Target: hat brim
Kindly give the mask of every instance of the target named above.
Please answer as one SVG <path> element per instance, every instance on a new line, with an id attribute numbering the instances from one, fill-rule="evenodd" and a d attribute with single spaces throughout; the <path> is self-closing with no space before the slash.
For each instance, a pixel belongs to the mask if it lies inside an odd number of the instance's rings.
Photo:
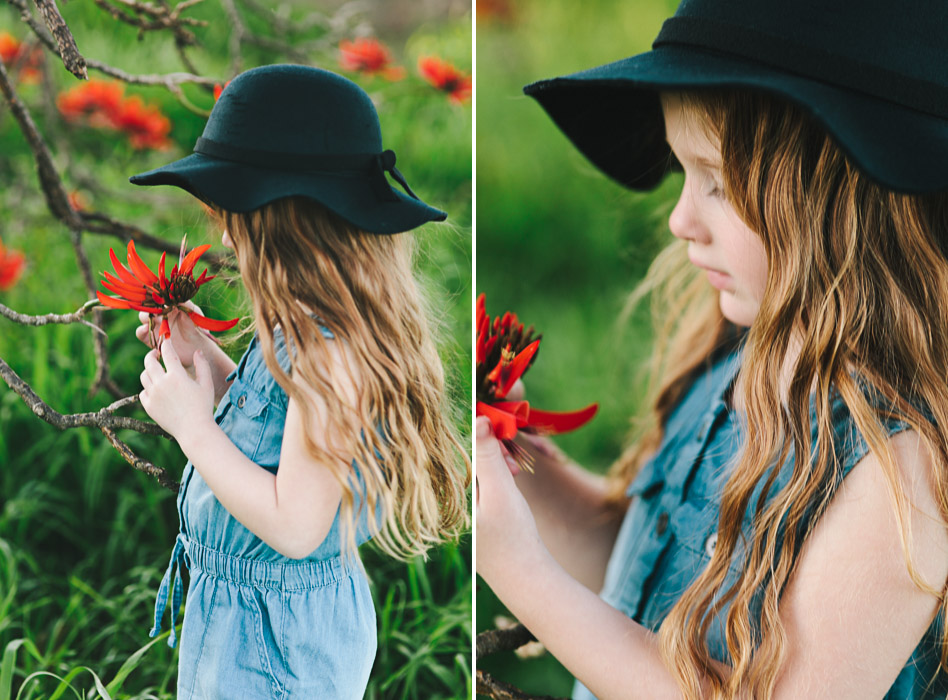
<path id="1" fill-rule="evenodd" d="M 195 153 L 156 169 L 129 177 L 131 183 L 144 186 L 169 185 L 182 188 L 201 200 L 235 213 L 250 212 L 278 199 L 291 196 L 303 196 L 318 202 L 362 230 L 378 234 L 394 234 L 410 230 L 430 221 L 445 221 L 446 213 L 408 196 L 389 186 L 386 199 L 381 198 L 369 179 L 363 173 L 291 172 L 268 169 L 210 157 L 200 153 Z"/>
<path id="2" fill-rule="evenodd" d="M 669 155 L 659 97 L 660 91 L 711 88 L 745 88 L 773 93 L 796 103 L 813 115 L 829 132 L 849 158 L 871 178 L 889 189 L 913 194 L 948 189 L 948 120 L 831 84 L 711 52 L 677 45 L 663 45 L 649 52 L 566 76 L 536 82 L 525 87 L 523 92 L 537 100 L 563 132 L 590 161 L 612 178 L 631 189 L 652 189 L 668 171 Z"/>

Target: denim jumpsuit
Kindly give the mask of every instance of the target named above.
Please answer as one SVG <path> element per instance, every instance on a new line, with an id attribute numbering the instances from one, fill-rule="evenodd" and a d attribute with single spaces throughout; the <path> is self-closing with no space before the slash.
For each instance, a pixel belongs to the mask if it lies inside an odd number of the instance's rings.
<path id="1" fill-rule="evenodd" d="M 168 568 L 158 592 L 152 636 L 158 635 L 170 592 L 172 625 L 170 646 L 176 645 L 174 623 L 182 598 L 181 564 L 188 566 L 190 578 L 182 631 L 177 690 L 178 699 L 241 700 L 296 698 L 355 699 L 363 696 L 376 651 L 377 637 L 375 612 L 366 576 L 357 556 L 341 557 L 338 513 L 326 538 L 314 552 L 300 560 L 290 559 L 273 550 L 226 511 L 189 460 L 185 468 L 177 501 L 181 525 Z M 246 457 L 273 473 L 277 471 L 289 398 L 266 367 L 256 334 L 235 370 L 226 379 L 234 381 L 215 412 L 215 420 Z M 280 329 L 273 334 L 279 365 L 289 372 L 289 359 Z M 361 518 L 356 531 L 358 544 L 368 540 L 367 518 Z"/>
<path id="2" fill-rule="evenodd" d="M 626 490 L 631 500 L 609 561 L 601 598 L 647 628 L 656 632 L 676 602 L 709 562 L 716 545 L 723 487 L 741 442 L 741 425 L 726 399 L 740 365 L 740 350 L 719 356 L 693 384 L 668 419 L 662 444 Z M 938 616 L 884 698 L 888 700 L 915 700 L 944 698 L 948 689 L 948 674 L 937 672 L 942 621 Z M 835 393 L 832 405 L 835 450 L 841 467 L 840 482 L 869 451 L 842 399 Z M 723 631 L 729 604 L 712 620 L 707 641 L 711 656 L 722 663 L 730 663 Z M 743 565 L 741 552 L 735 552 L 724 586 L 730 586 L 739 576 Z M 793 463 L 783 466 L 771 494 L 787 483 Z M 891 419 L 883 424 L 890 436 L 908 428 L 905 423 Z M 574 700 L 589 700 L 594 696 L 578 681 L 573 691 Z M 751 536 L 754 522 L 748 513 L 742 527 L 746 541 Z M 753 612 L 759 620 L 759 603 Z M 757 503 L 759 489 L 750 502 Z M 816 437 L 815 420 L 812 435 Z"/>

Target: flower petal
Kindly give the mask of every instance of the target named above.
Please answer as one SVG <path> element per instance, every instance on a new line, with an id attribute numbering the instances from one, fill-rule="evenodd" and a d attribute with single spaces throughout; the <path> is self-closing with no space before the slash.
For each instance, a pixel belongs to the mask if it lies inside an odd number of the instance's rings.
<path id="1" fill-rule="evenodd" d="M 190 275 L 197 261 L 207 250 L 211 248 L 211 244 L 204 244 L 196 248 L 189 252 L 182 262 L 179 269 L 179 274 L 184 275 Z"/>
<path id="2" fill-rule="evenodd" d="M 577 429 L 592 419 L 598 410 L 598 402 L 579 410 L 568 412 L 556 412 L 542 411 L 531 408 L 525 425 L 542 434 L 557 434 Z"/>
<path id="3" fill-rule="evenodd" d="M 139 279 L 119 261 L 113 250 L 111 247 L 109 252 L 111 261 L 116 272 L 126 283 L 134 285 L 143 285 L 144 283 Z"/>
<path id="4" fill-rule="evenodd" d="M 157 275 L 149 269 L 136 252 L 135 248 L 134 241 L 130 240 L 128 244 L 128 259 L 129 267 L 140 280 L 146 285 L 155 285 L 158 281 Z"/>
<path id="5" fill-rule="evenodd" d="M 231 329 L 239 322 L 239 318 L 225 321 L 212 319 L 206 317 L 196 312 L 185 310 L 196 326 L 211 331 L 223 331 Z"/>

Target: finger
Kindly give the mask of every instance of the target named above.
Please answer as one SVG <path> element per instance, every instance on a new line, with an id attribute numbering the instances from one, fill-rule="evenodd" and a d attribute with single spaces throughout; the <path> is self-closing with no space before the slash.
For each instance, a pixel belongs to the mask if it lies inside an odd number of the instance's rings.
<path id="1" fill-rule="evenodd" d="M 195 371 L 195 378 L 199 385 L 208 392 L 213 393 L 214 387 L 210 365 L 202 352 L 199 350 L 193 354 L 193 360 Z"/>
<path id="2" fill-rule="evenodd" d="M 150 347 L 154 347 L 153 346 L 151 335 L 147 326 L 139 326 L 135 332 L 137 338 L 144 343 Z"/>
<path id="3" fill-rule="evenodd" d="M 166 369 L 170 372 L 184 371 L 182 364 L 172 342 L 166 342 L 162 341 L 160 344 L 160 348 Z"/>
<path id="4" fill-rule="evenodd" d="M 476 457 L 476 466 L 479 479 L 484 478 L 484 485 L 485 491 L 489 491 L 492 486 L 507 480 L 512 480 L 512 475 L 503 456 L 501 449 L 501 444 L 494 435 L 492 427 L 488 418 L 481 416 L 477 418 L 475 451 Z"/>
<path id="5" fill-rule="evenodd" d="M 144 372 L 148 374 L 153 383 L 157 381 L 166 374 L 158 358 L 157 351 L 153 349 L 144 357 Z"/>
<path id="6" fill-rule="evenodd" d="M 142 385 L 144 390 L 150 389 L 153 385 L 152 380 L 147 371 L 148 370 L 143 370 L 140 376 L 140 381 Z"/>
<path id="7" fill-rule="evenodd" d="M 151 315 L 145 312 L 141 311 L 138 314 L 140 322 L 146 326 L 149 325 L 149 320 L 151 317 Z"/>
<path id="8" fill-rule="evenodd" d="M 508 468 L 511 472 L 512 476 L 517 476 L 521 471 L 518 464 L 511 454 L 507 447 L 501 442 L 501 451 Z"/>

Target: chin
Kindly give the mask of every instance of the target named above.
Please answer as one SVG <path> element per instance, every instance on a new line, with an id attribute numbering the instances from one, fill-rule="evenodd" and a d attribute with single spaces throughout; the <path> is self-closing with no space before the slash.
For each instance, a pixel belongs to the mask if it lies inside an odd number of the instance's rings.
<path id="1" fill-rule="evenodd" d="M 737 297 L 731 293 L 725 292 L 720 295 L 720 310 L 725 318 L 736 325 L 743 327 L 750 327 L 756 318 L 759 308 L 759 304 L 753 303 L 749 303 Z"/>

